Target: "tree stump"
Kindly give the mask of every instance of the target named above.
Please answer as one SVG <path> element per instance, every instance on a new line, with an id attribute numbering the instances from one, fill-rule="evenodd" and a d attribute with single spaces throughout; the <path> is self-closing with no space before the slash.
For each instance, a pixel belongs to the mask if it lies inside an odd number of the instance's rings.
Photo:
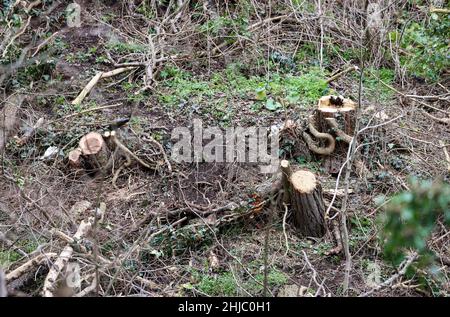
<path id="1" fill-rule="evenodd" d="M 337 174 L 346 156 L 348 145 L 351 141 L 354 134 L 355 122 L 356 104 L 349 99 L 338 96 L 331 95 L 320 98 L 314 115 L 310 117 L 309 130 L 314 137 L 319 141 L 315 143 L 308 134 L 304 133 L 304 137 L 308 144 L 309 149 L 313 152 L 322 156 L 325 156 L 324 161 L 324 168 L 331 174 Z"/>
<path id="2" fill-rule="evenodd" d="M 326 233 L 325 216 L 325 206 L 322 195 L 322 190 L 321 186 L 312 172 L 305 170 L 301 170 L 294 172 L 291 171 L 288 161 L 284 160 L 280 163 L 283 175 L 283 186 L 288 194 L 283 196 L 283 200 L 288 200 L 293 211 L 294 225 L 303 236 L 321 237 Z"/>
<path id="3" fill-rule="evenodd" d="M 335 134 L 339 137 L 346 135 L 351 137 L 354 133 L 355 123 L 355 117 L 356 103 L 355 103 L 349 99 L 338 96 L 334 96 L 325 96 L 320 98 L 316 111 L 315 118 L 316 128 L 322 132 L 331 132 Z"/>
<path id="4" fill-rule="evenodd" d="M 109 151 L 103 138 L 102 135 L 96 132 L 90 132 L 81 138 L 79 144 L 79 148 L 83 156 L 85 163 L 86 170 L 91 172 L 95 172 L 99 170 L 103 167 L 107 165 L 109 158 Z"/>

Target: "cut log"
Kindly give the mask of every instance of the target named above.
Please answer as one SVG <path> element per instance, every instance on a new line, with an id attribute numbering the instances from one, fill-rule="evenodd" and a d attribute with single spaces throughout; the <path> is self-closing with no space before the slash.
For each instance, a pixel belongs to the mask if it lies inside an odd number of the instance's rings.
<path id="1" fill-rule="evenodd" d="M 86 169 L 92 171 L 97 171 L 106 166 L 109 158 L 109 152 L 102 135 L 96 132 L 90 132 L 81 138 L 79 145 L 82 154 L 85 159 L 86 163 Z"/>
<path id="2" fill-rule="evenodd" d="M 325 205 L 323 199 L 321 186 L 312 172 L 305 170 L 301 170 L 293 173 L 289 178 L 290 184 L 290 197 L 291 207 L 293 211 L 294 219 L 294 224 L 300 233 L 305 236 L 317 237 L 321 237 L 326 233 L 325 216 Z"/>

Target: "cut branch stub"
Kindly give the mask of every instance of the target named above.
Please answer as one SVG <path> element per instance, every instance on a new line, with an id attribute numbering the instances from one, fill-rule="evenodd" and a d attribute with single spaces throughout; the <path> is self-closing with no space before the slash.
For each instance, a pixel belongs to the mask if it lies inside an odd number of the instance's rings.
<path id="1" fill-rule="evenodd" d="M 76 149 L 71 151 L 70 151 L 68 155 L 68 158 L 70 166 L 74 168 L 81 168 L 82 165 L 81 160 L 82 150 L 79 148 Z"/>
<path id="2" fill-rule="evenodd" d="M 292 174 L 290 178 L 290 196 L 291 206 L 294 212 L 294 224 L 302 235 L 316 237 L 322 237 L 325 233 L 326 229 L 325 224 L 325 205 L 323 199 L 321 186 L 312 172 L 304 170 L 300 170 Z"/>
<path id="3" fill-rule="evenodd" d="M 280 163 L 282 174 L 283 194 L 283 203 L 288 204 L 290 199 L 290 191 L 289 180 L 292 174 L 289 161 L 287 160 L 282 160 Z"/>

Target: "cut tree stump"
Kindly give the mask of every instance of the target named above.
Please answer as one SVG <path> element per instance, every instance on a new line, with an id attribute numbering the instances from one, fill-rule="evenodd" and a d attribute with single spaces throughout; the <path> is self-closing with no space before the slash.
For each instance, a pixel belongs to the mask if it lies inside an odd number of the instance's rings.
<path id="1" fill-rule="evenodd" d="M 86 170 L 91 171 L 98 171 L 103 167 L 107 165 L 110 156 L 109 151 L 103 138 L 102 135 L 96 132 L 90 132 L 81 138 L 79 144 L 79 148 L 85 160 Z M 77 153 L 71 153 L 73 158 L 75 159 L 74 163 L 76 166 L 77 162 L 76 157 Z"/>
<path id="2" fill-rule="evenodd" d="M 338 96 L 334 96 L 325 96 L 320 98 L 316 111 L 315 118 L 316 128 L 322 132 L 330 132 L 340 136 L 337 134 L 353 136 L 355 125 L 355 117 L 356 103 L 355 103 L 349 99 Z"/>
<path id="3" fill-rule="evenodd" d="M 305 138 L 311 151 L 317 154 L 324 156 L 324 168 L 331 174 L 337 174 L 346 156 L 348 145 L 352 140 L 354 133 L 356 117 L 356 103 L 349 99 L 339 96 L 328 95 L 320 98 L 314 116 L 310 117 L 309 130 L 318 141 L 325 140 L 326 144 L 315 142 L 306 134 Z"/>
<path id="4" fill-rule="evenodd" d="M 283 176 L 285 190 L 290 194 L 283 196 L 283 199 L 288 199 L 293 211 L 294 225 L 302 235 L 313 237 L 321 237 L 326 233 L 325 212 L 325 206 L 322 195 L 322 189 L 316 177 L 312 172 L 305 170 L 301 170 L 292 172 L 289 166 L 289 162 L 284 159 L 281 163 L 281 168 Z"/>

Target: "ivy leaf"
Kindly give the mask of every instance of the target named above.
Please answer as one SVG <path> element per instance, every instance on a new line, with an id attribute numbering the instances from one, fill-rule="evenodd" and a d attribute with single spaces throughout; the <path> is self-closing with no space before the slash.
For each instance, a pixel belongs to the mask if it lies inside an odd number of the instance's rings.
<path id="1" fill-rule="evenodd" d="M 265 106 L 267 110 L 274 111 L 282 107 L 282 105 L 278 102 L 275 101 L 271 98 L 270 97 L 267 101 Z"/>
<path id="2" fill-rule="evenodd" d="M 265 100 L 267 97 L 266 91 L 265 87 L 259 87 L 255 90 L 256 94 L 256 99 L 260 101 Z"/>

